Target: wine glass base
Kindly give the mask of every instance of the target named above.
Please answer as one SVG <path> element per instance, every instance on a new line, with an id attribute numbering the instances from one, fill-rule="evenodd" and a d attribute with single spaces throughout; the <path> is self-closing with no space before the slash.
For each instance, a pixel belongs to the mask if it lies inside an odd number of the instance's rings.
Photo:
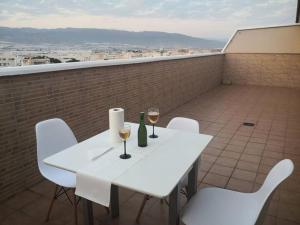
<path id="1" fill-rule="evenodd" d="M 120 155 L 120 158 L 123 159 L 127 159 L 131 158 L 131 155 L 129 154 L 124 154 Z"/>
<path id="2" fill-rule="evenodd" d="M 156 134 L 152 135 L 154 134 L 150 135 L 149 134 L 149 138 L 158 138 L 158 135 L 154 135 Z"/>

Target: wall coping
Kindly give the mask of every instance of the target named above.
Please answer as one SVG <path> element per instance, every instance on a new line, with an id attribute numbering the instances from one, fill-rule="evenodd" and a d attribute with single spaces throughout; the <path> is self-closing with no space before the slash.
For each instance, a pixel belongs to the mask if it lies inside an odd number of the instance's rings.
<path id="1" fill-rule="evenodd" d="M 187 55 L 177 56 L 172 56 L 150 57 L 146 57 L 134 59 L 123 59 L 107 60 L 99 61 L 77 62 L 63 63 L 53 64 L 37 65 L 33 65 L 13 67 L 8 67 L 0 68 L 0 77 L 9 76 L 21 75 L 39 73 L 59 71 L 67 70 L 80 69 L 99 67 L 111 66 L 124 65 L 135 64 L 155 62 L 162 61 L 176 60 L 193 58 L 210 56 L 217 55 L 223 55 L 223 53 L 208 53 L 206 54 L 198 54 L 186 56 Z"/>

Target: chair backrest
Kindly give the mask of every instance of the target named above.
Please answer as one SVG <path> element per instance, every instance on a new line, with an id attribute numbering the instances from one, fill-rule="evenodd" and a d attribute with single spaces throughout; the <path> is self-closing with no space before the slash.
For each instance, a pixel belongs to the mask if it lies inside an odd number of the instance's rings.
<path id="1" fill-rule="evenodd" d="M 294 169 L 294 165 L 292 161 L 289 159 L 284 159 L 279 162 L 272 168 L 264 182 L 261 188 L 255 193 L 259 199 L 265 203 L 273 192 L 278 186 L 278 185 L 291 175 Z"/>
<path id="2" fill-rule="evenodd" d="M 259 225 L 263 224 L 265 215 L 270 203 L 271 197 L 274 192 L 281 182 L 283 182 L 286 178 L 290 176 L 293 171 L 294 167 L 294 165 L 292 161 L 288 159 L 283 159 L 285 160 L 282 160 L 273 167 L 269 173 L 262 186 L 257 192 L 253 193 L 251 193 L 255 196 L 257 204 L 260 206 L 257 219 L 255 225 Z"/>
<path id="3" fill-rule="evenodd" d="M 172 129 L 176 129 L 184 131 L 191 132 L 199 133 L 199 125 L 198 121 L 192 119 L 181 117 L 176 117 L 172 119 L 170 119 L 172 120 L 168 123 L 167 128 Z"/>
<path id="4" fill-rule="evenodd" d="M 43 168 L 48 167 L 42 161 L 47 157 L 63 150 L 77 143 L 78 143 L 75 136 L 70 128 L 63 120 L 58 118 L 54 118 L 37 123 L 35 127 L 36 132 L 37 148 L 37 153 L 38 165 L 41 172 L 42 172 Z"/>

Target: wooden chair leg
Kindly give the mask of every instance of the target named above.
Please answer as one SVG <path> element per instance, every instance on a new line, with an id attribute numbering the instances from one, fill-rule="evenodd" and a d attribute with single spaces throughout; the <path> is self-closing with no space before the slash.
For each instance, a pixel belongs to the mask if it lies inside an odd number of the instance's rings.
<path id="1" fill-rule="evenodd" d="M 77 208 L 77 199 L 75 193 L 75 188 L 73 191 L 73 200 L 74 214 L 74 224 L 77 225 L 78 225 L 78 221 Z"/>
<path id="2" fill-rule="evenodd" d="M 57 197 L 56 195 L 58 187 L 58 185 L 55 185 L 54 193 L 50 203 L 46 218 L 45 222 L 46 220 L 46 222 L 49 221 L 51 212 L 55 201 Z"/>
<path id="3" fill-rule="evenodd" d="M 149 195 L 145 195 L 142 203 L 137 216 L 136 219 L 136 223 L 139 223 L 140 218 L 146 203 L 150 198 L 150 196 Z"/>

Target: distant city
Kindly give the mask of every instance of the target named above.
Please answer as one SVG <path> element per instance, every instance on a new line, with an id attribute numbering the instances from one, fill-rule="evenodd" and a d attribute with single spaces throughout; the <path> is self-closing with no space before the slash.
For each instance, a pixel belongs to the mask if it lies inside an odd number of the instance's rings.
<path id="1" fill-rule="evenodd" d="M 65 29 L 52 29 L 47 30 L 27 28 L 6 28 L 2 27 L 0 30 L 0 67 L 10 67 L 47 64 L 94 61 L 118 59 L 129 59 L 147 57 L 169 56 L 202 54 L 220 52 L 224 43 L 218 41 L 195 38 L 179 34 L 173 34 L 158 32 L 134 32 L 94 29 L 77 29 L 73 28 Z"/>

